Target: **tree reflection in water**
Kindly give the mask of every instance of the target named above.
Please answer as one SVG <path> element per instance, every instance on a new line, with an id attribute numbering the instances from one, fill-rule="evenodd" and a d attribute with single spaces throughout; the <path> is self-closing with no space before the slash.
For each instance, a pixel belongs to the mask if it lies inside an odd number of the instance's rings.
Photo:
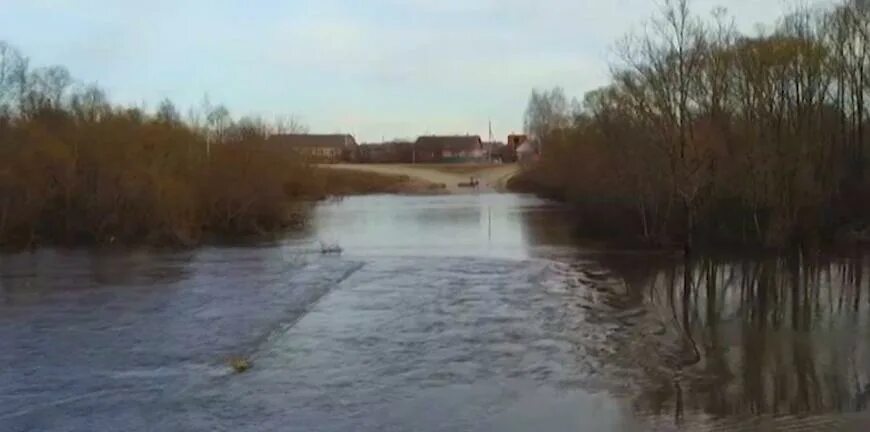
<path id="1" fill-rule="evenodd" d="M 622 320 L 623 336 L 610 342 L 618 345 L 605 361 L 629 375 L 635 407 L 641 414 L 675 418 L 678 423 L 686 415 L 725 418 L 766 415 L 778 416 L 866 411 L 870 387 L 870 340 L 867 335 L 870 298 L 865 291 L 870 283 L 867 272 L 870 259 L 863 257 L 801 257 L 725 260 L 704 258 L 685 263 L 648 262 L 635 256 L 600 260 L 626 285 L 623 290 L 611 290 L 605 304 L 644 309 L 629 321 Z"/>

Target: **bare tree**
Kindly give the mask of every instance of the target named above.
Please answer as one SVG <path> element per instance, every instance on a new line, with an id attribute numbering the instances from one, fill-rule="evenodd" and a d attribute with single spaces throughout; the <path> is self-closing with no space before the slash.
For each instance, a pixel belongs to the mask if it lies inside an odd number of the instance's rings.
<path id="1" fill-rule="evenodd" d="M 281 115 L 275 117 L 273 129 L 275 134 L 305 134 L 309 132 L 309 127 L 301 121 L 298 117 L 291 115 Z"/>
<path id="2" fill-rule="evenodd" d="M 0 41 L 0 111 L 10 111 L 17 103 L 27 75 L 28 64 L 28 60 L 21 55 L 15 48 L 4 42 Z"/>
<path id="3" fill-rule="evenodd" d="M 800 7 L 785 15 L 771 31 L 750 36 L 739 33 L 725 10 L 715 10 L 711 21 L 705 21 L 689 12 L 689 0 L 666 0 L 661 11 L 643 33 L 625 38 L 620 52 L 622 61 L 613 67 L 613 85 L 588 94 L 584 110 L 571 125 L 554 128 L 545 139 L 548 144 L 565 142 L 556 154 L 544 159 L 540 175 L 549 189 L 562 181 L 567 192 L 610 208 L 609 220 L 618 221 L 626 206 L 639 212 L 644 237 L 679 239 L 689 250 L 697 233 L 783 246 L 813 230 L 830 235 L 832 217 L 848 220 L 860 214 L 870 218 L 870 206 L 849 204 L 868 187 L 863 179 L 869 161 L 866 155 L 867 97 L 870 86 L 870 13 L 857 0 L 848 0 L 830 9 Z M 526 116 L 538 131 L 547 129 L 548 98 L 535 90 Z M 585 166 L 585 170 L 566 168 L 568 163 Z"/>
<path id="4" fill-rule="evenodd" d="M 540 141 L 552 133 L 568 126 L 571 118 L 571 107 L 562 87 L 556 87 L 549 90 L 533 90 L 529 99 L 524 118 L 524 128 L 531 138 Z"/>
<path id="5" fill-rule="evenodd" d="M 66 68 L 59 66 L 54 66 L 36 69 L 29 73 L 22 86 L 21 99 L 22 112 L 26 114 L 32 114 L 44 109 L 52 109 L 56 110 L 61 108 L 64 102 L 64 96 L 73 83 L 71 76 Z"/>
<path id="6" fill-rule="evenodd" d="M 72 112 L 78 119 L 90 122 L 94 122 L 98 121 L 104 116 L 110 113 L 111 107 L 106 96 L 105 92 L 94 84 L 83 86 L 80 90 L 73 92 L 70 99 L 70 107 Z"/>
<path id="7" fill-rule="evenodd" d="M 179 113 L 173 103 L 168 99 L 163 99 L 159 104 L 157 109 L 156 116 L 157 121 L 166 124 L 179 124 L 181 121 L 181 117 Z"/>
<path id="8" fill-rule="evenodd" d="M 232 118 L 227 108 L 222 105 L 218 105 L 206 113 L 207 131 L 207 135 L 206 158 L 210 157 L 211 151 L 211 145 L 213 142 L 220 143 L 224 141 L 227 130 L 232 126 Z"/>

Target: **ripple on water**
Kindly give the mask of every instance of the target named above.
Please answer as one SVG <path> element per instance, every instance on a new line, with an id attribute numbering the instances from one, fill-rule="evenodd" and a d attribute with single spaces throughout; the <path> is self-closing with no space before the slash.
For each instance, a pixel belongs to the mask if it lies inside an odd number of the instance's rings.
<path id="1" fill-rule="evenodd" d="M 468 397 L 468 385 L 476 389 L 488 388 L 492 393 L 480 392 L 497 412 L 531 402 L 522 396 L 540 387 L 585 394 L 581 387 L 593 371 L 587 355 L 602 340 L 593 336 L 597 330 L 585 323 L 585 310 L 576 305 L 586 302 L 587 290 L 580 283 L 568 290 L 551 290 L 542 282 L 558 276 L 551 262 L 480 259 L 383 258 L 371 262 L 350 277 L 301 320 L 258 354 L 257 369 L 225 384 L 221 394 L 233 394 L 246 388 L 257 388 L 257 392 L 241 403 L 289 410 L 320 419 L 323 430 L 332 430 L 325 425 L 338 425 L 365 412 L 390 412 L 403 419 L 412 416 L 404 401 L 411 399 L 435 409 L 451 406 L 454 399 Z M 480 405 L 457 407 L 454 418 L 471 418 Z M 363 415 L 376 431 L 390 425 L 388 420 L 381 422 Z M 417 429 L 451 430 L 449 422 Z"/>

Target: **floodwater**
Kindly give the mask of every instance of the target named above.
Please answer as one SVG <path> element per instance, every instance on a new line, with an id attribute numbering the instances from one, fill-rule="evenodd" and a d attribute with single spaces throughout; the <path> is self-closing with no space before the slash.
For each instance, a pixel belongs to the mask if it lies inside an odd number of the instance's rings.
<path id="1" fill-rule="evenodd" d="M 34 253 L 0 256 L 0 431 L 425 431 L 868 430 L 870 393 L 870 258 L 855 256 L 680 261 L 669 255 L 596 249 L 573 240 L 571 215 L 556 205 L 529 196 L 492 194 L 427 197 L 370 196 L 323 204 L 314 213 L 310 228 L 285 240 L 251 246 L 209 247 L 187 252 L 113 250 L 87 251 L 40 250 Z M 254 366 L 242 375 L 233 373 L 226 362 L 234 355 L 249 358 Z M 342 255 L 321 255 L 321 244 L 342 246 Z"/>

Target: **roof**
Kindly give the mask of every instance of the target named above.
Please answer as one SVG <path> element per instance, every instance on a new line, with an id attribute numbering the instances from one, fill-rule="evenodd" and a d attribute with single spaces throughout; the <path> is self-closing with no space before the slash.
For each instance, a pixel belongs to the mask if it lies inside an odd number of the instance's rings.
<path id="1" fill-rule="evenodd" d="M 422 136 L 418 138 L 415 145 L 418 149 L 435 150 L 463 151 L 479 149 L 482 148 L 482 142 L 480 136 L 474 135 L 466 135 L 462 136 Z"/>
<path id="2" fill-rule="evenodd" d="M 268 141 L 270 143 L 292 147 L 303 148 L 340 148 L 353 147 L 357 145 L 353 136 L 348 134 L 278 134 L 269 136 Z"/>

